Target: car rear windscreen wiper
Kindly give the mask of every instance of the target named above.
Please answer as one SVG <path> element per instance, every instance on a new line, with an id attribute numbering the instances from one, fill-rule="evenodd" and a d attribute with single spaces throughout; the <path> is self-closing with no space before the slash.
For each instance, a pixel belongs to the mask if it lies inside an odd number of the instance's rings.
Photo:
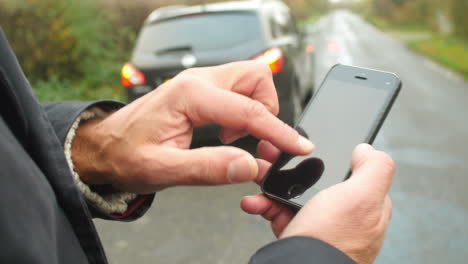
<path id="1" fill-rule="evenodd" d="M 162 49 L 155 51 L 155 54 L 158 55 L 170 53 L 188 52 L 192 51 L 192 46 L 187 45 L 185 46 L 179 46 L 167 48 Z"/>

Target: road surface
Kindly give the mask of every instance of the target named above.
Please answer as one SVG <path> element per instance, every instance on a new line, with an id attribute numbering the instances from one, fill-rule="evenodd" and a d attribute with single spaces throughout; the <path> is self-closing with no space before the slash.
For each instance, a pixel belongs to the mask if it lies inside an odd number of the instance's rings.
<path id="1" fill-rule="evenodd" d="M 386 242 L 376 263 L 467 263 L 468 256 L 468 83 L 456 74 L 407 49 L 403 43 L 378 30 L 350 12 L 338 10 L 323 18 L 311 28 L 315 33 L 309 39 L 316 47 L 317 57 L 316 77 L 321 81 L 329 68 L 338 62 L 394 72 L 400 76 L 403 82 L 403 89 L 375 143 L 376 147 L 388 152 L 393 156 L 397 164 L 397 173 L 391 192 L 394 204 L 394 211 Z M 273 240 L 268 224 L 259 218 L 243 214 L 239 209 L 239 199 L 244 195 L 256 193 L 260 190 L 253 183 L 234 186 L 214 187 L 183 187 L 167 190 L 158 194 L 153 206 L 146 216 L 131 224 L 96 221 L 111 263 L 246 263 L 251 255 L 261 246 Z"/>

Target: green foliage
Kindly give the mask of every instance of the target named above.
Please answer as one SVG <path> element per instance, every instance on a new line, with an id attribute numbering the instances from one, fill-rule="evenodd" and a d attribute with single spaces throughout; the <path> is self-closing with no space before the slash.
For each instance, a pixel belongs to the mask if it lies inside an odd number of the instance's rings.
<path id="1" fill-rule="evenodd" d="M 90 100 L 104 98 L 120 99 L 120 79 L 119 74 L 120 68 L 129 57 L 141 25 L 150 12 L 162 6 L 182 4 L 189 5 L 224 1 L 222 0 L 154 0 L 150 1 L 88 0 L 73 1 L 61 0 L 0 0 L 0 23 L 10 42 L 26 75 L 29 79 L 40 100 L 60 100 L 73 99 Z M 299 20 L 304 20 L 312 15 L 325 12 L 328 7 L 328 0 L 284 0 Z"/>
<path id="2" fill-rule="evenodd" d="M 468 40 L 468 1 L 466 0 L 452 0 L 451 12 L 455 28 L 455 31 L 457 35 L 462 37 Z"/>
<path id="3" fill-rule="evenodd" d="M 392 23 L 387 20 L 380 17 L 374 16 L 369 16 L 365 18 L 370 22 L 370 23 L 383 30 L 390 31 L 395 31 L 416 32 L 425 32 L 429 30 L 427 27 L 422 24 L 418 23 L 410 23 L 398 24 Z"/>
<path id="4" fill-rule="evenodd" d="M 52 76 L 47 81 L 41 80 L 36 81 L 33 86 L 36 94 L 40 101 L 50 101 L 73 100 L 91 100 L 106 99 L 123 100 L 120 93 L 121 91 L 120 85 L 103 85 L 95 87 L 91 89 L 85 82 L 73 82 L 69 80 L 62 80 Z"/>
<path id="5" fill-rule="evenodd" d="M 1 2 L 0 22 L 24 70 L 40 99 L 97 99 L 96 96 L 104 93 L 92 91 L 103 86 L 118 86 L 120 65 L 116 40 L 118 35 L 96 2 L 92 0 L 71 1 L 55 0 L 24 0 Z M 118 97 L 114 90 L 110 89 L 112 98 Z"/>
<path id="6" fill-rule="evenodd" d="M 410 43 L 410 47 L 417 51 L 426 55 L 438 62 L 450 68 L 463 74 L 463 76 L 468 80 L 468 41 L 458 37 L 449 37 L 440 36 L 425 40 L 415 41 Z"/>
<path id="7" fill-rule="evenodd" d="M 46 80 L 53 76 L 60 79 L 68 79 L 72 76 L 81 76 L 100 70 L 99 61 L 112 59 L 115 47 L 113 38 L 108 23 L 93 0 L 70 1 L 54 0 L 24 0 L 10 5 L 4 12 L 1 22 L 21 64 L 28 76 L 34 80 L 38 79 Z"/>
<path id="8" fill-rule="evenodd" d="M 329 0 L 284 0 L 285 3 L 290 7 L 292 12 L 299 21 L 304 21 L 312 16 L 322 15 L 329 10 Z"/>
<path id="9" fill-rule="evenodd" d="M 397 26 L 404 26 L 426 28 L 430 29 L 435 33 L 445 33 L 447 27 L 447 23 L 452 25 L 455 30 L 455 34 L 460 37 L 468 38 L 468 6 L 468 0 L 449 0 L 445 1 L 435 0 L 362 0 L 360 5 L 373 9 L 364 15 L 377 17 Z M 446 22 L 440 20 L 448 20 Z"/>
<path id="10" fill-rule="evenodd" d="M 360 4 L 366 12 L 363 13 L 367 20 L 378 27 L 391 33 L 406 42 L 414 50 L 425 55 L 455 71 L 460 72 L 464 77 L 468 79 L 468 15 L 468 1 L 464 0 L 450 0 L 446 1 L 430 0 L 362 0 Z M 438 32 L 440 25 L 436 25 L 443 22 L 437 20 L 442 14 L 448 21 L 452 23 L 455 29 L 454 34 L 443 35 Z"/>
<path id="11" fill-rule="evenodd" d="M 373 8 L 373 14 L 393 24 L 400 25 L 423 25 L 427 27 L 432 27 L 435 23 L 435 11 L 443 11 L 442 6 L 437 0 L 414 0 L 410 1 L 406 0 L 375 0 L 372 2 Z"/>

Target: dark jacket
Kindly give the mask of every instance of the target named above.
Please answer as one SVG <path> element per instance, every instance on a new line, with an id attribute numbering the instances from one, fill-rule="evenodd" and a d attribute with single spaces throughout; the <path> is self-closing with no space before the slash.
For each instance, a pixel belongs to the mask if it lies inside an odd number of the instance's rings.
<path id="1" fill-rule="evenodd" d="M 110 101 L 90 102 L 58 102 L 41 105 L 33 94 L 32 90 L 6 40 L 0 28 L 0 217 L 0 263 L 107 263 L 104 252 L 92 221 L 92 217 L 99 217 L 114 220 L 130 221 L 143 215 L 152 202 L 153 196 L 140 196 L 124 215 L 109 215 L 101 212 L 85 199 L 77 189 L 74 183 L 64 155 L 63 146 L 67 132 L 75 118 L 85 109 L 97 103 L 107 107 L 122 107 L 120 103 Z M 251 263 L 352 263 L 350 259 L 334 248 L 320 241 L 309 238 L 293 238 L 276 242 L 262 249 L 252 258 Z"/>

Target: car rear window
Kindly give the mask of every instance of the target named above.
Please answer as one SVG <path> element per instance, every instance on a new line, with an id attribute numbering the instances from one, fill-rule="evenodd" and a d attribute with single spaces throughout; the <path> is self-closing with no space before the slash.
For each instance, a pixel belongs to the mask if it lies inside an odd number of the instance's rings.
<path id="1" fill-rule="evenodd" d="M 257 17 L 254 13 L 248 12 L 226 12 L 222 13 L 208 13 L 196 15 L 180 17 L 151 24 L 144 27 L 138 40 L 137 49 L 144 52 L 159 53 L 163 53 L 167 51 L 198 50 L 198 51 L 225 48 L 234 46 L 260 37 L 259 30 L 259 22 Z"/>

